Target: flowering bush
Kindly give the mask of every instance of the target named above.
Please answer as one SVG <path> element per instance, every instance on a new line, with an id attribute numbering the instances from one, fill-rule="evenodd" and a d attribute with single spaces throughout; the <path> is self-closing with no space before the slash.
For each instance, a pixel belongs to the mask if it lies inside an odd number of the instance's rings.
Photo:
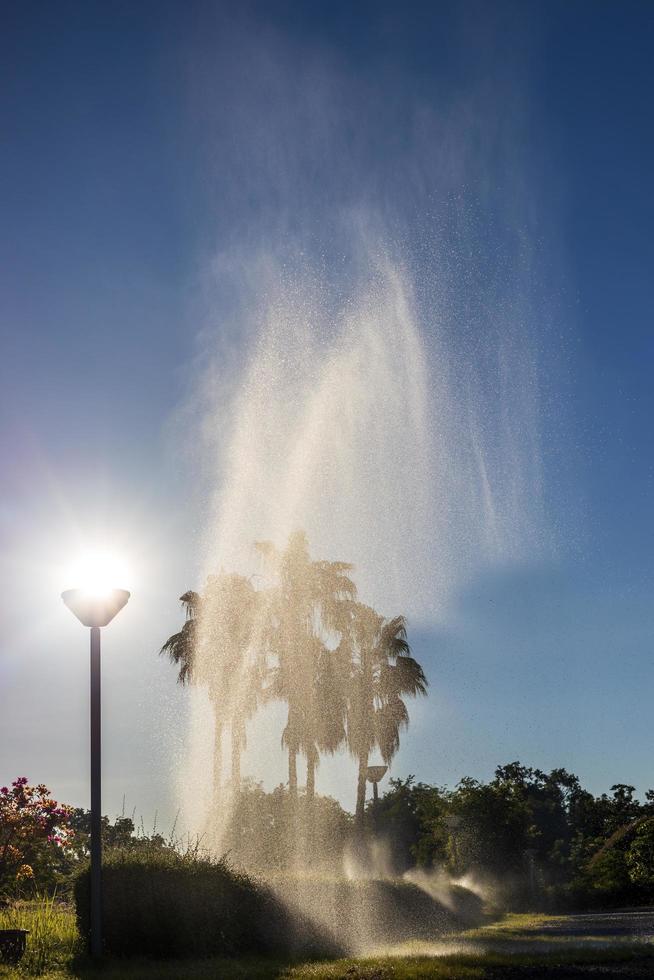
<path id="1" fill-rule="evenodd" d="M 13 883 L 34 880 L 40 884 L 47 885 L 52 883 L 70 835 L 70 808 L 55 801 L 45 785 L 30 786 L 26 777 L 19 777 L 9 786 L 0 787 L 0 887 L 5 889 Z"/>

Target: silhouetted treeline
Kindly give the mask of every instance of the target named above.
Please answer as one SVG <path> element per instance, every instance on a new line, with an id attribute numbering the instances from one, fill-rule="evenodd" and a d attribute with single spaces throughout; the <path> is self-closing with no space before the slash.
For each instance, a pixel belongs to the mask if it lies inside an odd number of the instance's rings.
<path id="1" fill-rule="evenodd" d="M 393 779 L 376 806 L 369 801 L 366 810 L 367 849 L 363 858 L 354 846 L 353 819 L 334 799 L 315 797 L 316 829 L 312 847 L 312 867 L 340 872 L 354 856 L 368 865 L 357 870 L 372 875 L 402 874 L 414 870 L 444 874 L 478 889 L 489 902 L 511 907 L 560 908 L 646 903 L 654 901 L 654 790 L 647 793 L 644 803 L 636 799 L 634 786 L 616 783 L 607 794 L 595 796 L 581 786 L 578 777 L 560 768 L 547 773 L 516 762 L 498 767 L 489 783 L 464 777 L 454 789 L 435 787 L 411 778 Z M 270 794 L 251 784 L 244 786 L 232 823 L 230 858 L 242 865 L 267 871 L 292 869 L 295 848 L 287 792 L 282 786 Z"/>
<path id="2" fill-rule="evenodd" d="M 430 786 L 413 779 L 391 780 L 391 789 L 381 798 L 375 815 L 368 809 L 368 818 L 386 842 L 394 869 L 399 873 L 415 866 L 426 868 L 444 867 L 453 878 L 466 877 L 503 902 L 540 906 L 595 905 L 650 901 L 654 898 L 654 791 L 647 791 L 644 803 L 636 799 L 633 785 L 613 784 L 609 793 L 596 796 L 583 788 L 577 776 L 559 768 L 548 773 L 514 762 L 497 768 L 493 779 L 486 783 L 464 777 L 454 790 Z"/>

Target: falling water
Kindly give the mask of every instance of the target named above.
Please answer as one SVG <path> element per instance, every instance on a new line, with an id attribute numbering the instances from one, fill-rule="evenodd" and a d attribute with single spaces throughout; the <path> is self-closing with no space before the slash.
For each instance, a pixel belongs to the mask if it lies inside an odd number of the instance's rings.
<path id="1" fill-rule="evenodd" d="M 406 614 L 413 625 L 443 622 L 455 591 L 485 564 L 519 559 L 536 546 L 541 522 L 533 356 L 515 318 L 506 321 L 501 332 L 488 323 L 471 346 L 470 332 L 458 335 L 438 304 L 409 268 L 377 243 L 362 242 L 357 276 L 335 286 L 305 268 L 290 275 L 268 265 L 259 287 L 247 349 L 239 367 L 214 365 L 204 375 L 209 401 L 205 422 L 213 458 L 213 493 L 203 540 L 205 576 L 224 568 L 263 581 L 264 571 L 253 543 L 269 539 L 282 548 L 292 531 L 304 529 L 314 558 L 352 562 L 360 597 L 386 615 Z M 215 823 L 214 792 L 220 782 L 228 783 L 227 746 L 214 759 L 213 710 L 201 686 L 192 691 L 191 766 L 184 766 L 184 786 L 193 785 L 193 825 L 204 832 L 211 826 L 216 848 L 221 846 Z M 244 770 L 270 787 L 285 778 L 280 744 L 284 708 L 260 710 L 249 724 Z M 246 680 L 232 684 L 226 698 L 242 698 Z M 211 676 L 210 654 L 197 676 Z M 231 717 L 231 705 L 223 703 L 225 717 Z M 343 757 L 344 773 L 352 765 Z"/>

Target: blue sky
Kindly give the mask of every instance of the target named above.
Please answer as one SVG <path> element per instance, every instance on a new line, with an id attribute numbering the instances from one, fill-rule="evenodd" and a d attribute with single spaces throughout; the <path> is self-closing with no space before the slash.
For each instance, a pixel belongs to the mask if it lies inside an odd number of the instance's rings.
<path id="1" fill-rule="evenodd" d="M 145 813 L 174 811 L 174 770 L 183 755 L 187 703 L 155 651 L 180 618 L 175 599 L 200 573 L 208 501 L 214 490 L 203 475 L 196 392 L 209 349 L 226 352 L 237 369 L 249 360 L 255 270 L 262 251 L 291 266 L 301 255 L 331 282 L 351 276 L 356 253 L 344 212 L 373 212 L 414 273 L 428 346 L 432 298 L 447 305 L 447 330 L 474 350 L 477 325 L 506 318 L 527 333 L 540 368 L 539 416 L 544 548 L 531 562 L 478 567 L 459 584 L 446 621 L 433 628 L 417 624 L 413 639 L 432 681 L 432 697 L 418 708 L 394 770 L 450 784 L 463 774 L 487 778 L 495 765 L 515 758 L 542 767 L 565 765 L 597 792 L 620 780 L 648 789 L 654 619 L 651 600 L 654 568 L 652 434 L 654 136 L 650 125 L 654 12 L 646 2 L 578 3 L 292 3 L 235 5 L 199 3 L 28 3 L 6 10 L 1 53 L 2 186 L 1 540 L 4 607 L 0 629 L 0 781 L 25 773 L 73 802 L 85 802 L 86 663 L 83 637 L 60 609 L 54 567 L 81 539 L 105 536 L 131 551 L 142 574 L 132 605 L 107 635 L 105 738 L 107 807 L 119 808 L 122 795 Z M 337 762 L 322 767 L 323 788 L 350 800 Z M 431 287 L 435 254 L 443 287 Z"/>

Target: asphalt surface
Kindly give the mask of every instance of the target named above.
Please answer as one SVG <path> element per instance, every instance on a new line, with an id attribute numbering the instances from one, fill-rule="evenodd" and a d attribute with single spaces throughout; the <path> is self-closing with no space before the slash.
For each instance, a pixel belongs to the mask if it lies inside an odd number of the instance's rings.
<path id="1" fill-rule="evenodd" d="M 555 954 L 559 962 L 528 966 L 510 965 L 491 967 L 484 970 L 485 980 L 612 980 L 654 980 L 654 961 L 651 954 L 654 937 L 654 908 L 565 915 L 539 924 L 534 929 L 512 930 L 512 940 L 486 943 L 486 948 L 511 954 L 522 953 L 531 956 L 536 953 Z M 570 964 L 565 961 L 573 949 L 585 949 L 595 962 Z M 624 962 L 612 962 L 609 951 L 619 949 L 628 950 L 630 954 Z"/>
<path id="2" fill-rule="evenodd" d="M 625 910 L 577 914 L 564 916 L 548 923 L 539 924 L 537 931 L 527 929 L 516 932 L 516 935 L 533 936 L 535 931 L 540 935 L 544 934 L 549 938 L 589 938 L 598 937 L 635 938 L 647 941 L 654 939 L 654 908 L 641 909 L 635 910 Z"/>

